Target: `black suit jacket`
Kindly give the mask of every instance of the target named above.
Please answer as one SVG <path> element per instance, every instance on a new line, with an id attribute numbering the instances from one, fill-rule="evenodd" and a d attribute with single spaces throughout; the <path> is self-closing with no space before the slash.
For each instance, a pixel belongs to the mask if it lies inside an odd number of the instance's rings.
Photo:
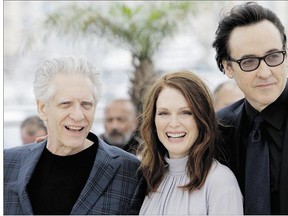
<path id="1" fill-rule="evenodd" d="M 245 108 L 244 103 L 245 99 L 243 99 L 217 112 L 217 116 L 221 124 L 220 126 L 222 142 L 222 147 L 224 147 L 225 154 L 219 160 L 226 165 L 229 166 L 234 173 L 237 179 L 242 192 L 244 194 L 245 168 L 245 162 L 246 154 L 245 150 L 244 145 L 241 141 L 241 132 L 243 128 L 248 126 L 243 124 L 243 115 L 245 112 Z M 286 120 L 285 138 L 284 139 L 282 157 L 281 167 L 280 186 L 280 214 L 288 214 L 288 121 Z"/>

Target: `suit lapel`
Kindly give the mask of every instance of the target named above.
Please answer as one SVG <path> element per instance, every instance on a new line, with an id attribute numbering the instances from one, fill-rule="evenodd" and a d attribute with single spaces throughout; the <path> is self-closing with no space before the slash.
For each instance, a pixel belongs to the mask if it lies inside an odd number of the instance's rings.
<path id="1" fill-rule="evenodd" d="M 243 190 L 244 183 L 243 172 L 244 167 L 243 162 L 244 164 L 243 151 L 245 150 L 245 146 L 241 143 L 241 138 L 242 122 L 244 110 L 244 100 L 241 100 L 227 109 L 224 110 L 224 115 L 223 122 L 225 126 L 223 127 L 225 132 L 223 135 L 225 139 L 225 143 L 226 147 L 228 150 L 228 165 L 230 168 L 234 173 L 237 178 L 241 190 Z"/>
<path id="2" fill-rule="evenodd" d="M 46 145 L 46 141 L 41 143 L 31 145 L 31 148 L 27 151 L 31 151 L 21 159 L 21 163 L 17 185 L 18 185 L 18 191 L 20 202 L 23 212 L 23 214 L 33 214 L 32 208 L 28 195 L 26 188 L 27 184 L 28 184 L 37 163 L 42 153 L 44 148 Z"/>
<path id="3" fill-rule="evenodd" d="M 89 212 L 93 207 L 109 184 L 114 177 L 120 165 L 121 164 L 114 159 L 118 157 L 118 155 L 108 154 L 106 150 L 103 147 L 99 139 L 99 146 L 93 167 L 87 182 L 80 195 L 72 210 L 71 214 L 79 214 L 77 215 L 89 214 Z M 85 202 L 85 205 L 82 204 Z"/>
<path id="4" fill-rule="evenodd" d="M 221 119 L 221 123 L 225 126 L 222 127 L 224 132 L 223 137 L 224 135 L 225 141 L 225 145 L 228 150 L 229 148 L 229 158 L 236 158 L 238 159 L 233 161 L 237 161 L 232 167 L 237 169 L 238 171 L 240 164 L 240 160 L 239 162 L 240 156 L 239 157 L 240 151 L 243 147 L 241 144 L 241 130 L 243 114 L 244 104 L 242 101 L 242 103 L 238 105 L 235 108 L 231 107 L 232 110 L 225 109 L 225 118 Z"/>
<path id="5" fill-rule="evenodd" d="M 242 164 L 241 159 L 239 156 L 241 155 L 241 151 L 243 151 L 244 147 L 241 143 L 241 126 L 243 125 L 242 122 L 244 110 L 244 103 L 242 103 L 234 112 L 233 124 L 234 126 L 234 137 L 233 139 L 235 143 L 233 148 L 235 151 L 234 157 L 235 156 L 237 156 L 237 167 L 239 168 L 241 165 Z"/>

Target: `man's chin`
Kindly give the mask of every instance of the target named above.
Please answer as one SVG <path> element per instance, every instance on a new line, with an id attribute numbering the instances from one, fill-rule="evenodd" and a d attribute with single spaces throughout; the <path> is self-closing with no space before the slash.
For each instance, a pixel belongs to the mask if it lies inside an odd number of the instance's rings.
<path id="1" fill-rule="evenodd" d="M 117 147 L 124 148 L 124 147 L 126 144 L 126 142 L 121 139 L 121 141 L 117 140 L 110 140 L 109 144 L 110 142 L 110 145 L 117 146 Z"/>
<path id="2" fill-rule="evenodd" d="M 125 144 L 125 141 L 121 139 L 122 140 L 111 140 L 111 142 L 110 143 L 114 145 L 118 145 L 117 146 L 119 145 L 120 146 Z"/>

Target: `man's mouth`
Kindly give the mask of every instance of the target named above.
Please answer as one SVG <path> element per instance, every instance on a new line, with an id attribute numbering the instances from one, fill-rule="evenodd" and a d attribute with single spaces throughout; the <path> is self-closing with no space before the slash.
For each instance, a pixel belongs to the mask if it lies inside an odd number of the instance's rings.
<path id="1" fill-rule="evenodd" d="M 121 137 L 124 135 L 118 131 L 114 131 L 114 130 L 110 132 L 109 136 L 112 137 Z"/>
<path id="2" fill-rule="evenodd" d="M 70 131 L 78 131 L 76 132 L 81 131 L 85 128 L 84 127 L 78 126 L 65 126 L 66 129 Z"/>

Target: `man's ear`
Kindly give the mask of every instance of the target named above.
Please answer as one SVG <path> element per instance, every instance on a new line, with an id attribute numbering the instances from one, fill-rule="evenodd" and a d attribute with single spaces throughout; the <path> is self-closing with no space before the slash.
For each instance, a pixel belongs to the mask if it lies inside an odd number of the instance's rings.
<path id="1" fill-rule="evenodd" d="M 44 103 L 38 100 L 37 101 L 37 109 L 39 117 L 44 121 L 47 121 L 47 104 Z"/>
<path id="2" fill-rule="evenodd" d="M 234 70 L 231 64 L 231 62 L 226 61 L 228 60 L 223 60 L 222 63 L 225 73 L 228 78 L 233 79 L 234 75 Z"/>

